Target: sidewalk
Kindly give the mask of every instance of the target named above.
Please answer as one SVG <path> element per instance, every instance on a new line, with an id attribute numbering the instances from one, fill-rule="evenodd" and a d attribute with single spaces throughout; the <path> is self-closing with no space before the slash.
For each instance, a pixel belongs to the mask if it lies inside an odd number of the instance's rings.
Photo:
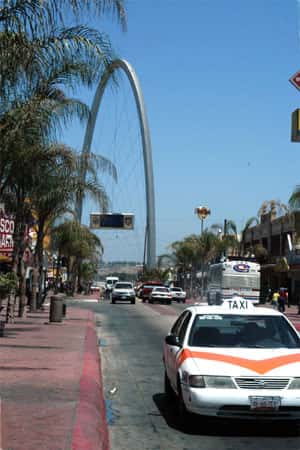
<path id="1" fill-rule="evenodd" d="M 15 324 L 5 324 L 4 337 L 0 337 L 0 450 L 105 450 L 109 448 L 102 387 L 101 370 L 97 338 L 94 327 L 94 314 L 86 310 L 67 307 L 67 318 L 61 323 L 49 323 L 49 306 L 45 311 L 31 314 L 22 319 L 16 318 Z"/>

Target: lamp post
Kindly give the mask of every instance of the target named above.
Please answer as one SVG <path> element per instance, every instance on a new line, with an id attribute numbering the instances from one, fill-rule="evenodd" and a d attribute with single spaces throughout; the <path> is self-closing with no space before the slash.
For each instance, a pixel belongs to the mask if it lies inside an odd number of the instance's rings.
<path id="1" fill-rule="evenodd" d="M 204 206 L 200 206 L 196 208 L 195 209 L 195 213 L 201 221 L 201 237 L 203 233 L 203 229 L 204 221 L 211 213 L 211 210 L 208 208 Z M 204 254 L 202 254 L 201 267 L 201 299 L 203 299 L 204 293 Z"/>

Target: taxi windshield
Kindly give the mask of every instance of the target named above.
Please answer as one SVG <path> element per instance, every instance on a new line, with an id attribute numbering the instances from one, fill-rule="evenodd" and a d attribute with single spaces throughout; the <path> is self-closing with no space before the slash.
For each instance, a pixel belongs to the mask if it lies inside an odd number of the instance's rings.
<path id="1" fill-rule="evenodd" d="M 195 317 L 190 333 L 188 341 L 188 345 L 194 347 L 220 347 L 224 348 L 233 347 L 256 348 L 300 348 L 300 339 L 298 335 L 285 319 L 283 316 L 232 315 L 226 314 L 200 314 Z"/>

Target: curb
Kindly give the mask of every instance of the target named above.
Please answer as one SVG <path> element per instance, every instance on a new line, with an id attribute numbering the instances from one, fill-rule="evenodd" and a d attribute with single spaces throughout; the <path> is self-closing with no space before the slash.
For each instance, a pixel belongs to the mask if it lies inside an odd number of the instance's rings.
<path id="1" fill-rule="evenodd" d="M 109 436 L 106 418 L 105 403 L 103 393 L 101 362 L 98 347 L 97 335 L 95 329 L 94 318 L 94 314 L 90 313 L 85 339 L 84 350 L 84 358 L 82 374 L 80 379 L 79 400 L 72 435 L 72 441 L 71 450 L 109 450 Z"/>

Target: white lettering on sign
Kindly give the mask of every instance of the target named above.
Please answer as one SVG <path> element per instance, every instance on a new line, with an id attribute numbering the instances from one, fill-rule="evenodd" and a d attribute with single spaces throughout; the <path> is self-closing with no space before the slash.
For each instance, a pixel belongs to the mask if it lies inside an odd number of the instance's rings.
<path id="1" fill-rule="evenodd" d="M 3 250 L 11 249 L 13 246 L 13 240 L 11 235 L 7 235 L 5 234 L 1 236 L 0 237 L 0 249 L 5 249 Z"/>
<path id="2" fill-rule="evenodd" d="M 228 300 L 229 308 L 230 309 L 241 309 L 245 310 L 248 309 L 248 302 L 245 300 L 235 299 L 237 300 Z"/>
<path id="3" fill-rule="evenodd" d="M 7 218 L 4 217 L 0 218 L 0 233 L 11 234 L 13 234 L 14 230 L 14 220 Z"/>
<path id="4" fill-rule="evenodd" d="M 11 253 L 13 249 L 13 235 L 15 226 L 15 222 L 13 218 L 11 216 L 0 214 L 0 253 Z"/>

